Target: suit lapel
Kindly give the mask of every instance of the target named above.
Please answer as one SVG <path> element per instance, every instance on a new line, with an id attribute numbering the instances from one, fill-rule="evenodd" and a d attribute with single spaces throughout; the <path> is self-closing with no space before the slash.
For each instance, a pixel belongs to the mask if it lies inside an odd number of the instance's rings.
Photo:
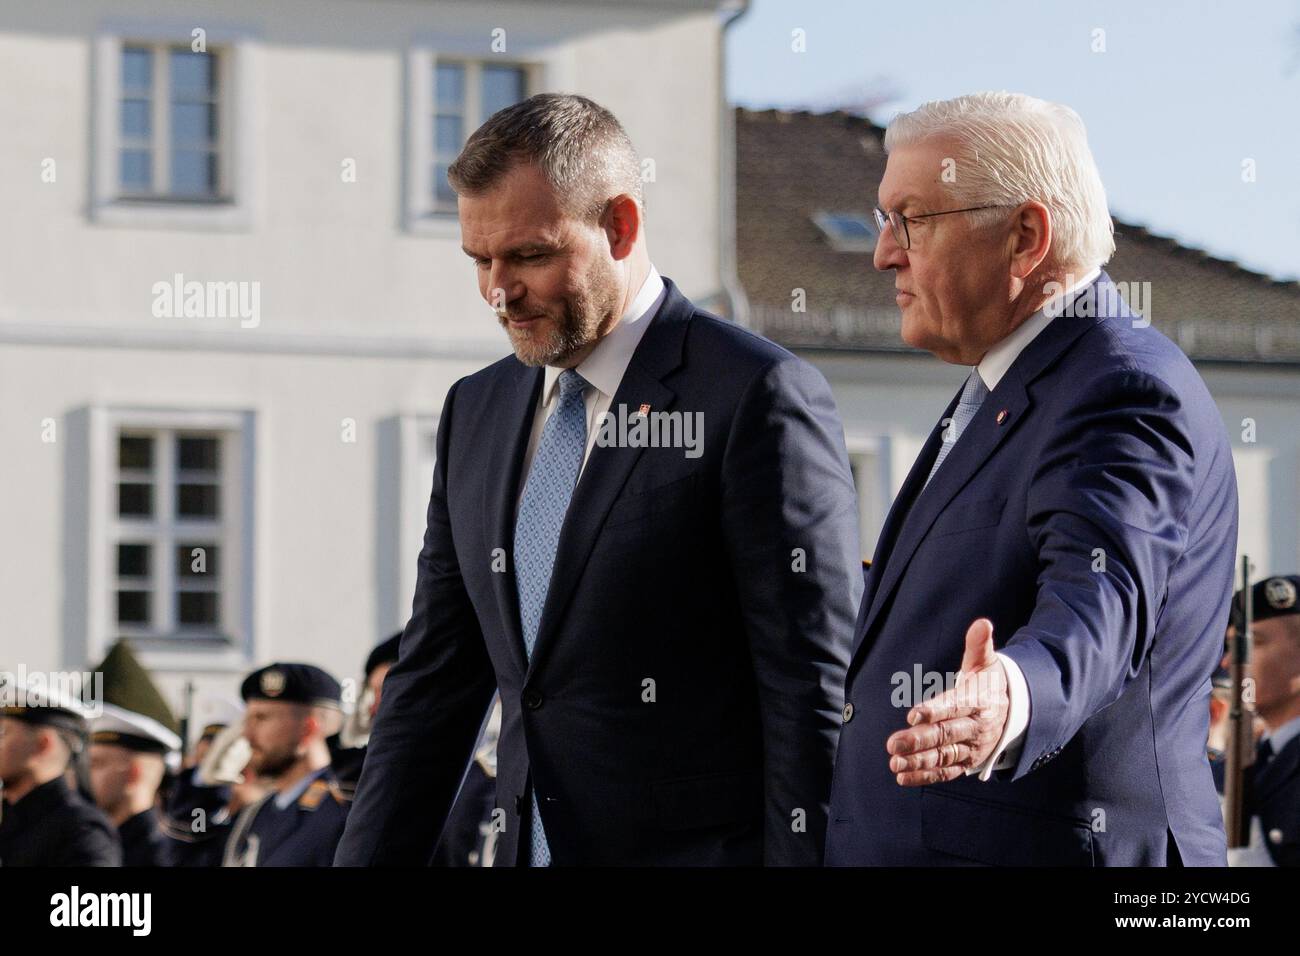
<path id="1" fill-rule="evenodd" d="M 1009 372 L 989 396 L 966 427 L 929 485 L 924 487 L 908 512 L 902 517 L 896 543 L 881 571 L 859 642 L 869 633 L 883 605 L 939 514 L 970 480 L 988 458 L 1014 430 L 1029 410 L 1030 402 L 1023 386 Z M 934 460 L 931 456 L 919 459 L 909 475 L 908 483 L 923 483 Z M 1008 412 L 1000 424 L 996 420 L 1002 410 Z"/>
<path id="2" fill-rule="evenodd" d="M 531 368 L 519 364 L 515 370 L 515 380 L 507 386 L 507 406 L 498 417 L 490 448 L 489 462 L 484 483 L 483 514 L 487 516 L 486 527 L 489 554 L 497 548 L 504 548 L 506 572 L 492 574 L 493 587 L 502 623 L 520 675 L 527 670 L 527 655 L 523 641 L 513 560 L 514 529 L 523 460 L 529 439 L 544 375 L 542 368 Z"/>
<path id="3" fill-rule="evenodd" d="M 570 598 L 582 575 L 588 558 L 609 511 L 644 449 L 594 446 L 582 472 L 567 511 L 557 547 L 556 557 L 528 673 L 537 669 L 554 642 Z M 654 411 L 668 411 L 676 395 L 661 379 L 680 365 L 686 326 L 695 309 L 667 278 L 664 300 L 633 355 L 608 410 L 617 416 L 620 404 L 632 409 L 648 403 Z"/>
<path id="4" fill-rule="evenodd" d="M 883 566 L 873 565 L 874 587 L 864 600 L 870 602 L 855 639 L 853 666 L 863 649 L 883 607 L 914 554 L 940 513 L 969 482 L 998 447 L 1019 429 L 1033 408 L 1026 387 L 1048 369 L 1082 333 L 1092 328 L 1106 316 L 1075 317 L 1060 314 L 1024 348 L 967 426 L 929 485 L 920 490 L 935 459 L 942 423 L 937 425 L 905 481 L 880 537 L 883 547 L 890 535 L 897 541 L 882 553 Z M 1100 287 L 1111 282 L 1104 271 L 1094 283 L 1095 301 L 1111 301 Z M 943 418 L 950 416 L 957 402 L 954 398 Z"/>
<path id="5" fill-rule="evenodd" d="M 873 554 L 869 586 L 864 593 L 857 621 L 853 651 L 855 656 L 865 634 L 865 623 L 875 605 L 874 596 L 879 592 L 881 579 L 890 562 L 893 547 L 937 454 L 942 440 L 943 422 L 949 419 L 960 396 L 960 390 L 954 397 L 922 447 L 888 513 Z"/>

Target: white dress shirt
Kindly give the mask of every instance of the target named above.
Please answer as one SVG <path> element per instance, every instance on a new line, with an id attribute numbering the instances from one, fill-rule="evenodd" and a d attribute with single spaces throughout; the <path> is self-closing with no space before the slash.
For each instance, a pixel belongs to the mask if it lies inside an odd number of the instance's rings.
<path id="1" fill-rule="evenodd" d="M 990 392 L 994 390 L 1019 355 L 1049 324 L 1064 306 L 1066 301 L 1096 280 L 1101 268 L 1095 268 L 1057 296 L 1053 297 L 1008 336 L 988 350 L 977 366 L 980 377 Z M 1009 713 L 1003 732 L 990 757 L 983 763 L 966 771 L 967 775 L 978 774 L 981 781 L 987 781 L 994 771 L 1013 768 L 1019 759 L 1029 721 L 1031 703 L 1028 687 L 1022 671 L 1013 659 L 999 652 L 996 656 L 1003 664 L 1008 681 Z"/>
<path id="2" fill-rule="evenodd" d="M 619 322 L 600 340 L 592 351 L 575 369 L 589 385 L 584 395 L 587 424 L 587 439 L 579 476 L 588 461 L 599 430 L 594 427 L 600 415 L 609 410 L 612 400 L 634 353 L 662 300 L 667 287 L 652 264 L 649 273 Z M 547 365 L 544 370 L 544 379 L 524 460 L 516 504 L 520 504 L 546 420 L 558 405 L 557 381 L 564 369 Z"/>

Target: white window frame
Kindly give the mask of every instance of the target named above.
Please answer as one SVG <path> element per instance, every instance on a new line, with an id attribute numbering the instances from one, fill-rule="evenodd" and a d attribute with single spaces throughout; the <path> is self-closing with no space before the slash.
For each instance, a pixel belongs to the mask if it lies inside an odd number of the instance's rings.
<path id="1" fill-rule="evenodd" d="M 207 51 L 218 56 L 218 198 L 138 196 L 122 192 L 120 176 L 120 120 L 122 53 L 124 46 L 172 47 L 189 45 L 194 24 L 157 22 L 117 22 L 103 25 L 95 37 L 92 82 L 91 200 L 89 207 L 91 220 L 102 225 L 228 231 L 245 231 L 251 229 L 261 182 L 253 160 L 258 100 L 256 95 L 259 58 L 257 44 L 249 30 L 205 25 Z M 167 70 L 160 77 L 155 58 L 153 88 L 153 118 L 155 142 L 167 134 L 169 101 L 158 94 L 167 92 Z M 155 183 L 159 181 L 160 171 L 154 168 Z M 170 138 L 161 141 L 170 149 Z"/>
<path id="2" fill-rule="evenodd" d="M 225 94 L 230 57 L 224 46 L 208 50 L 215 76 L 216 96 L 211 101 L 216 105 L 218 137 L 215 151 L 217 158 L 217 182 L 214 194 L 190 196 L 176 194 L 169 188 L 172 176 L 171 108 L 173 104 L 171 83 L 170 54 L 179 49 L 189 49 L 182 44 L 163 42 L 140 42 L 125 40 L 119 49 L 142 48 L 149 51 L 151 62 L 151 87 L 149 91 L 151 110 L 151 133 L 148 146 L 153 162 L 152 170 L 153 188 L 144 194 L 122 191 L 120 161 L 124 147 L 120 138 L 116 152 L 119 166 L 115 175 L 120 200 L 207 204 L 225 203 L 229 201 L 229 179 L 230 133 L 226 126 L 227 98 Z M 121 137 L 120 112 L 116 132 Z M 118 107 L 120 111 L 122 98 L 119 94 Z"/>
<path id="3" fill-rule="evenodd" d="M 454 238 L 460 236 L 455 205 L 440 205 L 436 203 L 431 185 L 431 172 L 434 162 L 433 127 L 436 104 L 434 89 L 437 63 L 455 62 L 466 66 L 465 137 L 469 136 L 487 117 L 481 116 L 480 77 L 482 67 L 489 64 L 519 68 L 525 71 L 525 98 L 545 89 L 549 71 L 546 64 L 533 57 L 516 54 L 493 54 L 478 48 L 474 51 L 438 49 L 429 44 L 410 47 L 407 56 L 405 227 L 412 233 Z"/>
<path id="4" fill-rule="evenodd" d="M 398 578 L 397 606 L 394 613 L 397 628 L 404 626 L 410 616 L 417 578 L 417 558 L 423 546 L 427 511 L 436 461 L 437 431 L 441 412 L 430 414 L 419 413 L 400 415 L 399 420 L 398 442 L 400 492 L 399 527 L 395 536 L 399 552 L 397 556 Z"/>
<path id="5" fill-rule="evenodd" d="M 871 557 L 894 495 L 894 490 L 891 486 L 891 448 L 889 438 L 881 436 L 847 435 L 846 440 L 847 451 L 851 461 L 860 458 L 864 458 L 871 485 L 867 488 L 855 486 L 858 510 L 858 523 L 862 555 L 865 559 Z"/>
<path id="6" fill-rule="evenodd" d="M 255 419 L 252 412 L 98 407 L 90 411 L 87 633 L 88 659 L 101 659 L 119 635 L 145 637 L 145 642 L 136 647 L 144 663 L 154 669 L 191 671 L 244 669 L 254 658 L 254 473 Z M 150 616 L 170 621 L 176 587 L 174 543 L 188 535 L 182 523 L 167 524 L 173 494 L 172 441 L 156 442 L 154 473 L 168 476 L 166 484 L 154 484 L 154 519 L 139 521 L 119 518 L 118 509 L 118 437 L 121 432 L 223 432 L 219 548 L 222 631 L 228 642 L 195 641 L 180 634 L 174 636 L 139 633 L 117 624 L 117 543 L 166 527 L 161 548 L 155 536 L 151 591 L 161 604 Z M 208 522 L 195 522 L 195 535 L 210 536 L 198 527 Z"/>

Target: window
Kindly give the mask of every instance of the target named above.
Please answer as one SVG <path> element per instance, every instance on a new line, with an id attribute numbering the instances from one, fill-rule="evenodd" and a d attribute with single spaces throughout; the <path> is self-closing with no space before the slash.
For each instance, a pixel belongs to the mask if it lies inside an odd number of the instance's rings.
<path id="1" fill-rule="evenodd" d="M 819 212 L 812 218 L 835 251 L 846 252 L 874 252 L 878 234 L 871 216 L 864 214 L 844 212 Z"/>
<path id="2" fill-rule="evenodd" d="M 201 38 L 147 21 L 130 21 L 107 26 L 95 39 L 90 215 L 94 221 L 114 225 L 192 229 L 245 230 L 252 226 L 254 203 L 262 176 L 254 161 L 252 132 L 257 128 L 262 95 L 255 82 L 260 70 L 258 46 L 248 33 L 210 24 Z"/>
<path id="3" fill-rule="evenodd" d="M 196 52 L 185 46 L 130 44 L 122 48 L 119 111 L 119 196 L 179 200 L 219 200 L 223 193 L 221 152 L 219 137 L 221 129 L 219 88 L 222 59 L 215 52 Z"/>
<path id="4" fill-rule="evenodd" d="M 446 180 L 447 170 L 472 132 L 494 113 L 527 98 L 527 76 L 525 67 L 461 60 L 438 60 L 434 72 L 433 162 L 431 192 L 434 209 L 455 211 L 456 197 Z"/>
<path id="5" fill-rule="evenodd" d="M 428 50 L 412 51 L 410 62 L 411 83 L 408 162 L 414 173 L 409 177 L 408 226 L 418 228 L 422 221 L 444 219 L 456 213 L 456 197 L 446 179 L 447 170 L 471 135 L 491 114 L 526 98 L 539 88 L 539 67 L 522 62 L 437 55 Z"/>
<path id="6" fill-rule="evenodd" d="M 182 638 L 227 641 L 233 621 L 232 588 L 224 566 L 230 536 L 226 498 L 230 495 L 229 436 L 223 432 L 121 427 L 116 436 L 115 507 L 110 529 L 113 572 L 113 626 L 117 636 L 135 638 Z"/>

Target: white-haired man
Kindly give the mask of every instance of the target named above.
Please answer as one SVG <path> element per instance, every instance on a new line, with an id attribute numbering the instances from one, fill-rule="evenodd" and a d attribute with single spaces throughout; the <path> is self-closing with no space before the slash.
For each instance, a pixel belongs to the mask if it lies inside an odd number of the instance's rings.
<path id="1" fill-rule="evenodd" d="M 1192 364 L 1169 340 L 1130 312 L 1101 268 L 1114 250 L 1104 191 L 1079 116 L 1066 107 L 1019 95 L 984 93 L 926 105 L 893 121 L 884 140 L 890 157 L 879 191 L 877 269 L 895 271 L 904 341 L 971 370 L 962 390 L 939 418 L 882 528 L 857 625 L 831 802 L 827 860 L 831 864 L 936 865 L 1222 865 L 1226 842 L 1205 749 L 1210 688 L 1230 599 L 1238 511 L 1231 453 L 1221 416 Z M 918 672 L 945 675 L 948 690 L 924 702 L 910 680 Z"/>

